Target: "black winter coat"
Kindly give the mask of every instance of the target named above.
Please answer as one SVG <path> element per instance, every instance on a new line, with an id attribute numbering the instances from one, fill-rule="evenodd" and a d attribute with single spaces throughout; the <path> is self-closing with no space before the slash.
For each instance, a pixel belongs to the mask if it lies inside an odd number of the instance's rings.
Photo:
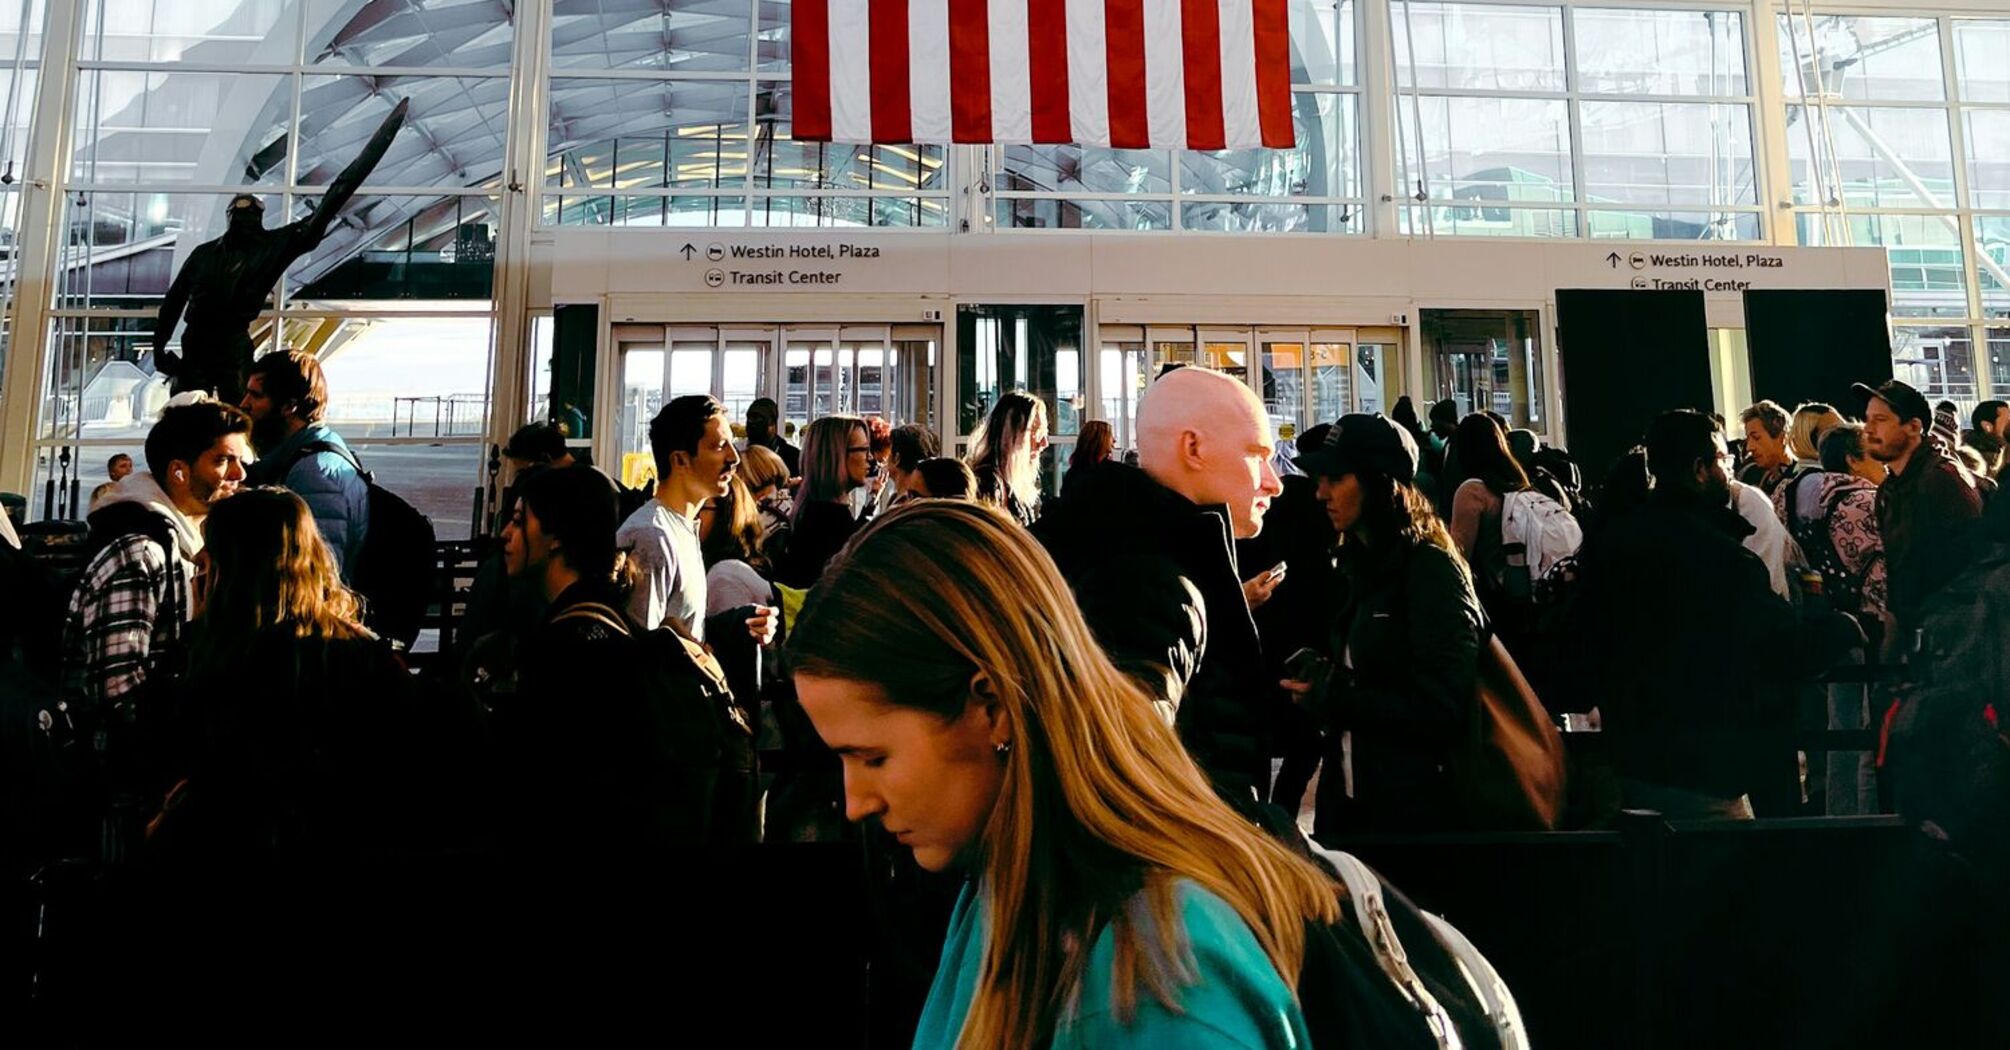
<path id="1" fill-rule="evenodd" d="M 1766 787 L 1791 770 L 1793 750 L 1780 740 L 1792 728 L 1797 624 L 1792 606 L 1772 591 L 1766 568 L 1740 541 L 1751 529 L 1730 509 L 1706 507 L 1671 491 L 1657 490 L 1647 505 L 1624 516 L 1593 537 L 1579 557 L 1580 592 L 1567 633 L 1577 641 L 1580 660 L 1567 680 L 1579 694 L 1571 711 L 1599 707 L 1615 770 L 1623 777 L 1729 799 Z"/>
<path id="2" fill-rule="evenodd" d="M 1458 813 L 1449 773 L 1453 754 L 1471 719 L 1484 618 L 1469 573 L 1457 554 L 1432 544 L 1415 544 L 1392 550 L 1343 547 L 1344 598 L 1333 628 L 1329 654 L 1335 665 L 1317 707 L 1328 716 L 1328 752 L 1318 796 L 1319 834 L 1353 830 L 1423 831 L 1456 826 Z M 1351 754 L 1353 794 L 1347 797 L 1343 748 Z"/>
<path id="3" fill-rule="evenodd" d="M 1224 795 L 1240 799 L 1267 795 L 1269 766 L 1267 699 L 1275 680 L 1266 674 L 1260 642 L 1244 596 L 1226 508 L 1199 506 L 1157 483 L 1136 466 L 1107 462 L 1080 469 L 1067 498 L 1050 504 L 1033 529 L 1072 588 L 1089 626 L 1117 665 L 1140 679 L 1155 696 L 1177 707 L 1175 725 L 1192 756 Z"/>

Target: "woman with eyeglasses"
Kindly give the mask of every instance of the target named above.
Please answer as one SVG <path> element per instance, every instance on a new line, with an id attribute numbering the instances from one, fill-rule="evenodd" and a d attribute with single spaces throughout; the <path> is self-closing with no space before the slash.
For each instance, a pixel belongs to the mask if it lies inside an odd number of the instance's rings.
<path id="1" fill-rule="evenodd" d="M 1048 445 L 1048 419 L 1044 403 L 1026 392 L 1012 391 L 1000 397 L 981 430 L 973 437 L 969 463 L 977 482 L 977 497 L 1000 507 L 1023 526 L 1030 527 L 1039 517 L 1041 498 L 1039 486 L 1040 457 Z"/>
<path id="2" fill-rule="evenodd" d="M 788 549 L 777 568 L 776 581 L 801 590 L 815 585 L 827 564 L 859 528 L 850 493 L 867 483 L 872 451 L 865 422 L 858 416 L 842 415 L 819 418 L 807 428 L 800 459 L 804 477 L 796 490 Z"/>

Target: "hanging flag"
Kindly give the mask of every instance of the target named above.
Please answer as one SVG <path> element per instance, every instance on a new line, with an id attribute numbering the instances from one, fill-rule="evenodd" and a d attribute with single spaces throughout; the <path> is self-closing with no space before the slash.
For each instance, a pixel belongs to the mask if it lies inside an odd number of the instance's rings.
<path id="1" fill-rule="evenodd" d="M 1029 143 L 1210 150 L 1294 146 L 1287 0 L 792 0 L 793 137 L 798 140 L 858 143 Z"/>

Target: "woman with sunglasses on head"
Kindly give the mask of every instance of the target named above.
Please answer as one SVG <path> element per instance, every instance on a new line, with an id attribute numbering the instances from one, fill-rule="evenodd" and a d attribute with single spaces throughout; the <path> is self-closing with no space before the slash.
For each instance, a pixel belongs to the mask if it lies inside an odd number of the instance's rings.
<path id="1" fill-rule="evenodd" d="M 1294 990 L 1306 950 L 1307 924 L 1336 922 L 1340 898 L 1329 876 L 1240 818 L 1219 799 L 1139 685 L 1112 665 L 1088 629 L 1055 565 L 1029 534 L 990 506 L 929 499 L 895 508 L 831 565 L 806 607 L 788 649 L 799 697 L 818 732 L 842 759 L 847 817 L 880 822 L 926 869 L 967 875 L 915 1047 L 1303 1047 L 1310 1041 Z"/>

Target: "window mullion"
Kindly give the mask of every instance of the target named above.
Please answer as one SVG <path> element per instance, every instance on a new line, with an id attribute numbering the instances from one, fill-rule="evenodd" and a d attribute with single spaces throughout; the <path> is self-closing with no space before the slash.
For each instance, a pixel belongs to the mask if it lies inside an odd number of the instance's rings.
<path id="1" fill-rule="evenodd" d="M 1584 143 L 1581 93 L 1575 42 L 1575 8 L 1567 3 L 1562 10 L 1562 35 L 1572 188 L 1573 213 L 1576 220 L 1576 238 L 1589 238 L 1589 212 L 1583 207 L 1588 197 L 1585 184 Z"/>

